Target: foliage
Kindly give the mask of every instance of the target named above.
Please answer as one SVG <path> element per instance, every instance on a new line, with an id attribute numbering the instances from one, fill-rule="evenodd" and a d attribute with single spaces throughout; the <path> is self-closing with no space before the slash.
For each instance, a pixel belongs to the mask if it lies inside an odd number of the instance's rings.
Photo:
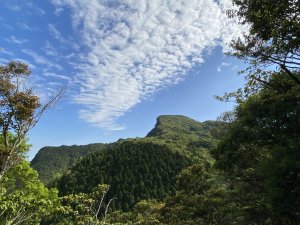
<path id="1" fill-rule="evenodd" d="M 300 220 L 300 79 L 299 65 L 300 53 L 299 49 L 300 41 L 300 5 L 298 0 L 263 1 L 253 0 L 232 0 L 240 9 L 228 13 L 239 18 L 241 23 L 249 25 L 251 31 L 242 38 L 232 42 L 233 55 L 248 62 L 250 66 L 240 73 L 247 73 L 248 84 L 243 88 L 222 98 L 237 97 L 238 104 L 232 113 L 226 113 L 225 117 L 230 119 L 229 123 L 219 123 L 211 121 L 200 123 L 182 116 L 160 116 L 154 129 L 143 139 L 119 140 L 111 149 L 107 148 L 88 155 L 77 161 L 84 154 L 80 151 L 61 151 L 65 154 L 60 162 L 57 156 L 48 150 L 43 150 L 34 163 L 47 182 L 59 173 L 66 172 L 57 183 L 61 196 L 59 205 L 55 191 L 46 189 L 37 179 L 37 175 L 25 164 L 14 172 L 8 173 L 0 190 L 0 223 L 13 224 L 38 224 L 43 214 L 42 224 L 119 224 L 137 224 L 152 225 L 156 224 L 189 225 L 298 225 Z M 12 132 L 16 130 L 17 122 L 34 115 L 34 106 L 32 111 L 26 111 L 24 107 L 31 104 L 29 100 L 22 103 L 23 98 L 13 92 L 8 91 L 18 87 L 13 84 L 15 78 L 22 74 L 28 75 L 24 65 L 12 63 L 5 67 L 1 67 L 0 103 L 1 111 L 0 125 L 2 129 L 0 156 L 7 161 L 5 153 L 11 151 L 7 146 L 17 140 L 19 145 L 18 133 Z M 107 215 L 110 204 L 112 210 L 120 209 Z M 22 151 L 15 148 L 18 157 L 22 156 Z M 52 158 L 45 164 L 48 152 Z M 178 173 L 177 182 L 175 187 L 175 178 Z M 215 160 L 211 157 L 210 152 L 214 155 Z M 103 184 L 108 183 L 111 188 Z M 72 168 L 66 171 L 73 164 Z"/>
<path id="2" fill-rule="evenodd" d="M 228 194 L 227 186 L 223 179 L 214 170 L 211 164 L 207 163 L 206 164 L 200 163 L 202 164 L 196 164 L 183 170 L 179 175 L 177 179 L 177 189 L 176 196 L 170 197 L 166 200 L 165 207 L 162 208 L 159 219 L 165 224 L 169 224 L 178 225 L 182 224 L 217 225 L 235 224 L 238 220 L 238 216 L 235 212 L 235 205 L 231 204 Z"/>
<path id="3" fill-rule="evenodd" d="M 210 163 L 202 163 L 200 164 L 195 164 L 183 170 L 177 177 L 176 194 L 177 195 L 168 197 L 164 202 L 160 203 L 155 200 L 142 201 L 136 204 L 132 211 L 126 212 L 115 211 L 108 216 L 108 220 L 110 224 L 129 225 L 129 224 L 156 225 L 170 224 L 175 225 L 187 224 L 208 225 L 226 225 L 237 224 L 241 217 L 236 212 L 236 204 L 231 202 L 228 188 L 223 178 L 214 169 Z"/>
<path id="4" fill-rule="evenodd" d="M 226 129 L 226 124 L 221 122 L 207 121 L 201 123 L 183 116 L 161 116 L 157 118 L 157 122 L 154 129 L 144 138 L 136 139 L 130 139 L 130 141 L 156 143 L 162 145 L 168 145 L 171 149 L 180 153 L 190 158 L 195 162 L 202 160 L 213 160 L 210 155 L 209 151 L 216 147 L 217 143 L 221 138 Z M 95 144 L 76 146 L 45 147 L 40 150 L 32 161 L 31 166 L 38 171 L 40 179 L 46 184 L 52 186 L 56 183 L 59 178 L 80 159 L 95 151 L 100 151 L 122 143 L 128 140 L 120 139 L 119 141 L 111 144 Z"/>
<path id="5" fill-rule="evenodd" d="M 0 196 L 0 224 L 4 224 L 8 225 L 12 224 L 17 225 L 17 224 L 26 225 L 36 225 L 40 223 L 41 217 L 51 213 L 58 204 L 57 190 L 53 189 L 49 190 L 39 181 L 37 172 L 31 169 L 28 162 L 23 161 L 17 165 L 10 168 L 3 178 Z"/>
<path id="6" fill-rule="evenodd" d="M 27 139 L 23 139 L 20 143 L 18 147 L 18 160 L 24 160 L 26 157 L 25 152 L 26 154 L 29 150 L 31 146 L 28 144 L 27 143 Z M 4 148 L 4 144 L 1 144 L 2 143 L 4 143 L 4 138 L 2 134 L 0 134 L 0 144 L 0 149 Z M 7 136 L 8 139 L 10 140 L 14 140 L 15 138 L 15 137 L 12 133 L 8 133 Z"/>
<path id="7" fill-rule="evenodd" d="M 105 206 L 104 199 L 109 188 L 109 185 L 98 185 L 91 193 L 87 194 L 83 193 L 75 194 L 68 195 L 60 198 L 61 202 L 61 206 L 57 207 L 56 210 L 42 221 L 41 225 L 45 224 L 49 224 L 66 225 L 70 224 L 79 225 L 92 225 L 105 224 L 106 218 L 110 203 L 114 199 L 110 199 Z"/>
<path id="8" fill-rule="evenodd" d="M 300 86 L 300 77 L 294 76 L 294 72 L 299 71 L 300 67 L 300 17 L 299 13 L 300 9 L 300 4 L 299 0 L 280 0 L 276 1 L 262 0 L 232 0 L 240 8 L 236 11 L 230 11 L 229 14 L 240 19 L 240 23 L 249 25 L 250 31 L 238 40 L 232 42 L 233 51 L 232 55 L 244 60 L 250 65 L 246 70 L 240 72 L 247 74 L 248 82 L 244 89 L 244 93 L 247 96 L 252 93 L 256 93 L 261 87 L 267 86 L 277 88 L 278 84 L 274 80 L 270 80 L 273 74 L 272 71 L 280 72 L 284 76 L 288 76 Z M 243 95 L 241 88 L 236 94 L 240 97 Z M 230 93 L 227 97 L 231 97 Z"/>
<path id="9" fill-rule="evenodd" d="M 38 121 L 45 110 L 56 101 L 59 96 L 59 94 L 44 105 L 41 105 L 38 97 L 33 92 L 32 88 L 29 88 L 26 82 L 31 72 L 26 64 L 17 62 L 11 62 L 4 66 L 0 66 L 0 127 L 2 136 L 0 146 L 0 183 L 3 176 L 11 166 L 16 165 L 22 158 L 22 154 L 24 149 L 20 147 L 28 132 Z"/>
<path id="10" fill-rule="evenodd" d="M 241 73 L 247 73 L 248 83 L 244 89 L 245 99 L 241 90 L 235 93 L 229 94 L 225 98 L 232 96 L 237 97 L 239 105 L 234 112 L 235 121 L 231 124 L 229 132 L 220 144 L 215 153 L 218 168 L 224 170 L 230 180 L 233 191 L 232 200 L 239 203 L 239 210 L 244 218 L 244 223 L 253 224 L 268 224 L 277 225 L 299 224 L 300 218 L 300 188 L 300 182 L 299 178 L 300 170 L 299 138 L 300 122 L 299 112 L 300 82 L 299 66 L 300 52 L 299 48 L 300 44 L 300 5 L 298 0 L 263 1 L 249 0 L 232 0 L 240 8 L 231 15 L 239 17 L 241 22 L 250 26 L 250 33 L 245 35 L 243 40 L 233 41 L 232 46 L 235 51 L 233 55 L 250 63 L 249 68 Z"/>
<path id="11" fill-rule="evenodd" d="M 109 224 L 117 224 L 121 225 L 128 224 L 134 225 L 132 224 L 147 225 L 157 225 L 162 223 L 158 220 L 158 219 L 161 208 L 164 206 L 164 203 L 158 202 L 155 200 L 142 200 L 135 205 L 132 211 L 128 212 L 126 212 L 116 211 L 108 215 L 108 220 Z"/>
<path id="12" fill-rule="evenodd" d="M 76 164 L 77 161 L 91 153 L 96 151 L 100 151 L 110 147 L 110 145 L 106 144 L 90 144 L 88 145 L 81 145 L 79 146 L 75 145 L 71 146 L 49 147 L 44 147 L 39 151 L 31 162 L 31 166 L 38 172 L 41 180 L 44 184 L 50 185 L 54 185 L 57 180 L 71 167 Z"/>
<path id="13" fill-rule="evenodd" d="M 271 81 L 278 83 L 281 87 L 280 89 L 266 88 L 262 89 L 258 94 L 250 97 L 236 108 L 235 113 L 236 120 L 230 125 L 230 129 L 227 135 L 222 141 L 215 152 L 217 166 L 226 172 L 231 182 L 234 193 L 233 200 L 240 203 L 240 209 L 244 215 L 245 221 L 250 221 L 254 224 L 274 224 L 297 224 L 300 220 L 300 162 L 300 139 L 299 135 L 300 125 L 300 86 L 296 84 L 294 80 L 280 73 L 273 73 Z M 300 78 L 300 74 L 295 73 L 294 76 Z"/>
<path id="14" fill-rule="evenodd" d="M 145 138 L 154 142 L 161 141 L 159 142 L 164 143 L 169 146 L 173 149 L 190 158 L 195 162 L 199 162 L 199 160 L 212 160 L 209 152 L 216 147 L 218 142 L 222 136 L 222 132 L 225 132 L 224 126 L 225 128 L 226 126 L 224 123 L 213 121 L 198 122 L 194 120 L 184 116 L 165 115 L 157 117 L 157 122 L 154 129 L 151 130 Z M 215 136 L 217 128 L 219 130 L 219 134 Z"/>
<path id="15" fill-rule="evenodd" d="M 112 209 L 121 209 L 126 211 L 132 208 L 139 200 L 146 199 L 155 198 L 160 200 L 175 192 L 175 177 L 182 169 L 190 164 L 190 160 L 176 152 L 174 152 L 164 145 L 155 144 L 150 142 L 136 141 L 132 141 L 128 140 L 121 143 L 115 147 L 109 150 L 97 152 L 89 155 L 81 160 L 69 171 L 62 177 L 57 186 L 61 195 L 65 195 L 73 193 L 78 193 L 82 192 L 87 193 L 91 192 L 93 188 L 100 184 L 106 183 L 110 185 L 110 189 L 106 196 L 110 199 L 115 197 L 116 199 L 112 204 Z"/>

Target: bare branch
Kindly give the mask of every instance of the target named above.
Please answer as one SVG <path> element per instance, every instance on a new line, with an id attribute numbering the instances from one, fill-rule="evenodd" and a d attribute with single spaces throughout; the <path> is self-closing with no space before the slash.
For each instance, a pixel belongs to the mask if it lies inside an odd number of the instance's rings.
<path id="1" fill-rule="evenodd" d="M 114 199 L 113 197 L 112 199 L 110 199 L 106 207 L 104 215 L 103 223 L 102 224 L 104 225 L 106 222 L 107 215 L 109 207 L 111 203 Z"/>

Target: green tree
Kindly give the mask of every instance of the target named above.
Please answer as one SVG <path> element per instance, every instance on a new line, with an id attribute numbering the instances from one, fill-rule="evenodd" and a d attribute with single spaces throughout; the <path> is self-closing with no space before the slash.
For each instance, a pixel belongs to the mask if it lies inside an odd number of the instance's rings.
<path id="1" fill-rule="evenodd" d="M 245 73 L 248 79 L 248 83 L 244 89 L 246 96 L 250 93 L 256 92 L 263 86 L 277 88 L 281 86 L 274 80 L 270 80 L 273 74 L 272 71 L 281 72 L 282 75 L 290 77 L 294 82 L 300 85 L 300 79 L 293 74 L 299 70 L 300 66 L 300 17 L 299 13 L 300 9 L 300 4 L 299 0 L 279 0 L 275 1 L 265 0 L 232 0 L 238 6 L 238 10 L 229 11 L 230 16 L 239 18 L 240 23 L 245 24 L 250 28 L 249 33 L 245 34 L 237 40 L 232 41 L 233 52 L 231 54 L 249 63 L 249 67 L 244 71 L 240 72 Z M 239 96 L 243 92 L 239 90 Z"/>
<path id="2" fill-rule="evenodd" d="M 295 80 L 280 73 L 274 73 L 270 81 L 278 83 L 282 88 L 281 89 L 265 87 L 259 93 L 250 97 L 239 105 L 234 112 L 235 120 L 230 126 L 229 132 L 220 144 L 214 153 L 218 167 L 226 172 L 234 191 L 233 199 L 240 204 L 239 208 L 244 216 L 244 220 L 251 224 L 274 224 L 278 225 L 299 224 L 300 218 L 300 151 L 300 139 L 299 135 L 300 125 L 300 86 L 295 84 Z M 300 74 L 294 73 L 295 76 L 300 77 Z"/>
<path id="3" fill-rule="evenodd" d="M 165 224 L 179 225 L 183 224 L 190 225 L 196 224 L 201 225 L 228 225 L 235 224 L 239 218 L 235 211 L 235 205 L 231 203 L 228 193 L 227 186 L 226 184 L 219 175 L 217 175 L 210 163 L 202 163 L 193 165 L 182 171 L 179 175 L 177 181 L 177 190 L 176 195 L 167 199 L 165 205 L 161 210 L 159 219 Z"/>
<path id="4" fill-rule="evenodd" d="M 109 199 L 105 204 L 105 199 L 109 186 L 107 185 L 98 185 L 91 193 L 87 194 L 83 193 L 75 194 L 68 195 L 60 198 L 61 204 L 53 213 L 46 217 L 44 219 L 41 224 L 52 224 L 67 225 L 71 224 L 78 225 L 99 225 L 106 224 L 106 219 L 109 208 L 111 203 L 114 199 Z"/>
<path id="5" fill-rule="evenodd" d="M 133 210 L 131 212 L 127 212 L 115 211 L 108 215 L 108 220 L 109 224 L 127 225 L 131 224 L 148 225 L 157 225 L 162 224 L 158 219 L 161 208 L 164 206 L 164 203 L 158 202 L 155 200 L 142 200 L 135 205 Z"/>
<path id="6" fill-rule="evenodd" d="M 110 189 L 107 194 L 107 198 L 116 198 L 115 203 L 116 209 L 131 210 L 136 203 L 142 199 L 156 198 L 161 200 L 170 194 L 174 194 L 174 188 L 176 181 L 176 176 L 180 171 L 191 163 L 191 160 L 173 151 L 165 145 L 163 145 L 141 140 L 128 140 L 120 143 L 111 149 L 104 151 L 99 151 L 91 154 L 84 158 L 73 167 L 60 179 L 57 186 L 61 195 L 67 195 L 73 193 L 89 193 L 99 184 L 101 180 L 110 185 Z M 162 179 L 163 174 L 167 174 L 170 179 Z M 142 173 L 147 165 L 148 173 Z"/>
<path id="7" fill-rule="evenodd" d="M 0 183 L 3 176 L 11 166 L 16 165 L 21 160 L 24 149 L 20 146 L 26 137 L 26 135 L 31 128 L 35 126 L 39 119 L 46 109 L 50 107 L 58 98 L 60 96 L 61 92 L 49 100 L 46 104 L 42 105 L 39 100 L 38 96 L 35 95 L 32 88 L 28 87 L 27 81 L 31 72 L 26 64 L 18 62 L 11 62 L 4 66 L 0 66 L 0 132 L 2 135 L 0 145 Z"/>
<path id="8" fill-rule="evenodd" d="M 263 224 L 282 225 L 299 224 L 300 219 L 299 190 L 300 183 L 299 179 L 300 169 L 299 140 L 300 120 L 299 114 L 300 86 L 300 48 L 300 13 L 300 2 L 296 0 L 261 1 L 255 0 L 232 0 L 239 8 L 235 11 L 229 11 L 229 15 L 240 19 L 240 23 L 249 25 L 250 31 L 244 37 L 232 42 L 233 55 L 249 63 L 249 67 L 240 73 L 246 73 L 248 82 L 243 91 L 241 89 L 234 93 L 226 94 L 224 100 L 232 96 L 237 98 L 239 104 L 229 117 L 231 121 L 228 132 L 214 153 L 218 168 L 223 170 L 229 179 L 233 191 L 231 198 L 238 206 L 239 211 L 243 218 L 242 224 Z"/>
<path id="9" fill-rule="evenodd" d="M 37 172 L 30 168 L 29 163 L 25 161 L 23 161 L 17 165 L 10 168 L 3 178 L 2 185 L 0 191 L 0 224 L 10 225 L 14 224 L 15 225 L 19 224 L 24 225 L 39 225 L 42 217 L 51 213 L 58 204 L 57 189 L 48 189 L 39 181 Z"/>

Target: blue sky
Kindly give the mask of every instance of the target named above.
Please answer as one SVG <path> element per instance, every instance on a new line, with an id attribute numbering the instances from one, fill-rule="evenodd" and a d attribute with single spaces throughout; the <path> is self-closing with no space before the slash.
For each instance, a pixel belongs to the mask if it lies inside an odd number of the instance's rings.
<path id="1" fill-rule="evenodd" d="M 232 91 L 242 86 L 243 80 L 235 75 L 243 63 L 224 55 L 223 51 L 228 51 L 228 42 L 233 38 L 240 36 L 243 29 L 234 20 L 226 18 L 225 10 L 232 7 L 229 0 L 216 1 L 212 0 L 139 0 L 55 0 L 41 1 L 11 0 L 2 2 L 0 10 L 0 49 L 0 63 L 4 64 L 12 59 L 28 63 L 32 71 L 31 81 L 41 99 L 46 99 L 62 87 L 66 88 L 66 93 L 58 105 L 49 111 L 29 133 L 29 138 L 33 148 L 29 153 L 29 159 L 43 146 L 53 146 L 115 141 L 120 138 L 141 137 L 147 134 L 154 125 L 156 117 L 163 114 L 181 114 L 200 121 L 215 119 L 221 112 L 232 109 L 233 104 L 217 102 L 212 95 L 221 95 L 226 91 Z"/>

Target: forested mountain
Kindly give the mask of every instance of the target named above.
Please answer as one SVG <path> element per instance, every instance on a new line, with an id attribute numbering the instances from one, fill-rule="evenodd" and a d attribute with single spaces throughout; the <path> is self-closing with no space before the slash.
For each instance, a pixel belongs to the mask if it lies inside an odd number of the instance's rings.
<path id="1" fill-rule="evenodd" d="M 110 188 L 107 194 L 108 199 L 114 198 L 111 208 L 116 209 L 128 210 L 134 206 L 139 200 L 152 198 L 161 200 L 170 194 L 175 194 L 175 179 L 177 174 L 184 168 L 191 164 L 191 160 L 177 152 L 173 151 L 166 145 L 153 143 L 140 139 L 138 140 L 130 140 L 124 141 L 113 148 L 108 150 L 99 151 L 89 155 L 81 160 L 62 177 L 57 186 L 59 190 L 60 195 L 64 195 L 83 192 L 84 193 L 90 192 L 99 184 L 109 184 Z"/>
<path id="2" fill-rule="evenodd" d="M 208 152 L 217 146 L 218 140 L 218 135 L 212 135 L 214 130 L 223 131 L 226 124 L 213 121 L 208 121 L 201 123 L 184 116 L 175 116 L 167 115 L 158 117 L 156 125 L 145 138 L 121 139 L 111 148 L 103 151 L 98 151 L 83 158 L 69 170 L 64 175 L 57 183 L 60 195 L 64 195 L 82 193 L 89 193 L 99 184 L 110 184 L 110 189 L 107 194 L 108 199 L 115 198 L 112 204 L 112 209 L 121 209 L 126 211 L 132 208 L 139 200 L 148 199 L 155 199 L 162 200 L 167 196 L 171 194 L 175 194 L 175 179 L 179 172 L 196 161 L 210 162 L 214 161 Z"/>
<path id="3" fill-rule="evenodd" d="M 227 129 L 227 124 L 222 122 L 212 121 L 199 122 L 184 116 L 178 115 L 164 115 L 158 117 L 155 127 L 147 134 L 146 138 L 150 139 L 154 141 L 159 141 L 168 145 L 174 150 L 178 151 L 184 155 L 190 158 L 194 161 L 198 161 L 204 157 L 210 157 L 208 151 L 215 148 L 218 142 Z"/>
<path id="4" fill-rule="evenodd" d="M 59 177 L 71 167 L 81 158 L 86 156 L 92 152 L 109 148 L 115 145 L 118 145 L 130 139 L 132 143 L 136 141 L 140 142 L 141 140 L 145 142 L 167 145 L 171 150 L 176 151 L 193 160 L 194 162 L 203 159 L 208 160 L 212 160 L 208 151 L 215 148 L 220 138 L 220 134 L 225 130 L 226 124 L 220 122 L 212 121 L 199 122 L 184 116 L 174 115 L 164 115 L 158 117 L 155 127 L 151 130 L 145 138 L 129 139 L 123 139 L 111 144 L 93 144 L 77 146 L 77 145 L 70 146 L 50 147 L 45 147 L 40 150 L 30 164 L 39 174 L 41 180 L 46 184 Z"/>
<path id="5" fill-rule="evenodd" d="M 20 88 L 18 79 L 30 75 L 27 64 L 12 62 L 0 67 L 0 89 L 1 109 L 0 126 L 3 130 L 0 134 L 0 224 L 41 225 L 80 225 L 84 224 L 133 225 L 300 225 L 300 68 L 300 16 L 300 0 L 278 1 L 246 1 L 232 0 L 237 7 L 232 10 L 225 10 L 228 17 L 236 19 L 250 28 L 249 32 L 244 32 L 243 38 L 231 41 L 232 54 L 249 65 L 245 70 L 239 72 L 246 80 L 245 86 L 232 93 L 227 93 L 219 100 L 235 100 L 236 104 L 232 111 L 223 114 L 224 123 L 210 121 L 199 123 L 183 116 L 160 116 L 155 127 L 145 138 L 122 139 L 115 143 L 107 145 L 99 144 L 84 146 L 54 148 L 48 147 L 43 149 L 32 162 L 45 183 L 57 176 L 52 185 L 58 188 L 49 188 L 40 182 L 38 174 L 29 166 L 24 157 L 29 148 L 24 137 L 30 127 L 35 125 L 35 112 L 40 106 L 37 96 L 33 95 L 31 90 Z"/>
<path id="6" fill-rule="evenodd" d="M 41 149 L 39 151 L 31 162 L 31 167 L 37 171 L 42 182 L 46 184 L 50 182 L 55 178 L 61 177 L 65 171 L 76 163 L 80 158 L 84 157 L 93 152 L 109 148 L 109 144 L 90 144 L 88 145 L 80 145 L 53 147 L 44 147 Z"/>

